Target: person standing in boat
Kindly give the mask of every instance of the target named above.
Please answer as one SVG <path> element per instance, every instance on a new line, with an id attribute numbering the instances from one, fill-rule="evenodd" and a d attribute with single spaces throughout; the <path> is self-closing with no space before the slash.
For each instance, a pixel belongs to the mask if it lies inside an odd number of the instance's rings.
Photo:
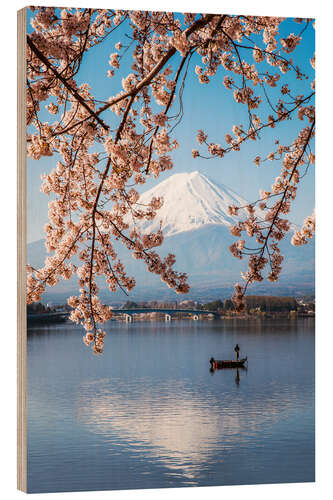
<path id="1" fill-rule="evenodd" d="M 234 350 L 236 354 L 236 361 L 239 361 L 239 354 L 240 348 L 238 344 L 237 343 L 234 349 Z"/>

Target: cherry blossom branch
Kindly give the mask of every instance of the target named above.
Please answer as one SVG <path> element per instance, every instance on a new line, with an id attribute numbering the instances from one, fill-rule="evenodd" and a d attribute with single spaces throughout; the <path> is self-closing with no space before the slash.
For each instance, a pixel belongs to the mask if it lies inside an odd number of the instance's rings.
<path id="1" fill-rule="evenodd" d="M 175 55 L 176 51 L 176 47 L 171 47 L 150 72 L 135 86 L 133 90 L 126 92 L 115 98 L 114 98 L 108 103 L 97 110 L 96 114 L 99 115 L 110 107 L 125 99 L 130 96 L 137 95 L 140 90 L 149 84 L 160 71 L 164 67 L 171 57 Z M 191 26 L 184 31 L 186 38 L 195 32 L 207 25 L 216 15 L 209 14 L 204 16 L 198 20 Z"/>
<path id="2" fill-rule="evenodd" d="M 264 238 L 263 244 L 260 250 L 259 256 L 253 262 L 252 274 L 250 271 L 244 286 L 236 285 L 235 288 L 235 293 L 233 297 L 233 301 L 238 311 L 244 310 L 245 306 L 244 297 L 247 291 L 248 286 L 254 281 L 260 281 L 260 271 L 265 264 L 264 260 L 264 256 L 266 249 L 268 252 L 270 260 L 272 258 L 268 250 L 268 243 L 281 211 L 284 202 L 290 189 L 290 184 L 297 168 L 303 157 L 313 133 L 315 125 L 315 121 L 313 121 L 306 137 L 302 148 L 289 175 L 285 188 L 282 193 L 281 199 L 278 203 L 276 208 L 274 208 L 274 215 L 271 221 L 266 235 Z M 272 262 L 270 261 L 272 268 Z M 275 275 L 274 280 L 275 282 Z"/>
<path id="3" fill-rule="evenodd" d="M 105 124 L 103 120 L 99 118 L 98 114 L 88 106 L 83 98 L 79 94 L 76 90 L 72 88 L 65 78 L 57 71 L 57 69 L 52 66 L 49 61 L 39 50 L 32 41 L 29 35 L 27 35 L 27 42 L 30 48 L 42 63 L 54 74 L 56 78 L 62 82 L 62 83 L 73 96 L 107 132 L 110 128 Z"/>

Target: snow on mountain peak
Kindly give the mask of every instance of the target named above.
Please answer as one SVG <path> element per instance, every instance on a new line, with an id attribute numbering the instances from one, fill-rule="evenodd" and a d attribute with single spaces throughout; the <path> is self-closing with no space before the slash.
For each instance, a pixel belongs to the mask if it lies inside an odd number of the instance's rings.
<path id="1" fill-rule="evenodd" d="M 217 185 L 202 173 L 196 171 L 189 173 L 181 173 L 175 174 L 141 195 L 139 203 L 148 204 L 152 197 L 160 197 L 164 198 L 164 203 L 153 221 L 142 221 L 139 228 L 146 233 L 158 231 L 162 220 L 162 228 L 165 237 L 200 228 L 206 225 L 221 225 L 229 227 L 239 221 L 239 217 L 228 215 L 228 206 L 234 204 L 243 206 L 249 203 L 225 185 Z M 245 216 L 245 211 L 240 210 L 240 216 Z"/>

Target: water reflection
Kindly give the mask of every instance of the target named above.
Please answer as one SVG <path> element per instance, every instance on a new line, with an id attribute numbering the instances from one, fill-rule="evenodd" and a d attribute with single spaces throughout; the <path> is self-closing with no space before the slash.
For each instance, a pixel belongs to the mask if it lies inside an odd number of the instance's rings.
<path id="1" fill-rule="evenodd" d="M 240 379 L 239 372 L 239 368 L 236 368 L 236 374 L 235 381 L 237 386 L 239 386 Z"/>
<path id="2" fill-rule="evenodd" d="M 258 398 L 244 405 L 240 399 L 229 394 L 221 394 L 220 399 L 216 397 L 203 397 L 190 391 L 181 382 L 169 384 L 168 388 L 147 386 L 147 382 L 136 384 L 135 391 L 118 380 L 105 379 L 100 381 L 90 382 L 82 384 L 75 405 L 77 422 L 88 431 L 103 436 L 106 443 L 123 442 L 159 461 L 173 473 L 194 481 L 202 472 L 208 463 L 212 461 L 218 452 L 220 464 L 224 460 L 223 455 L 234 449 L 246 448 L 258 432 L 263 437 L 266 431 L 268 434 L 280 418 L 287 418 L 289 412 L 293 412 L 297 406 L 298 395 L 292 389 L 282 393 L 278 391 L 271 393 L 269 397 Z M 235 384 L 239 385 L 241 370 L 236 369 Z"/>
<path id="3" fill-rule="evenodd" d="M 243 372 L 247 372 L 247 367 L 243 366 L 245 367 L 227 368 L 220 369 L 218 368 L 213 368 L 211 365 L 211 369 L 210 367 L 209 371 L 213 376 L 215 372 L 215 371 L 222 372 L 226 370 L 228 371 L 230 370 L 235 371 L 235 382 L 238 387 L 240 383 L 240 371 Z"/>

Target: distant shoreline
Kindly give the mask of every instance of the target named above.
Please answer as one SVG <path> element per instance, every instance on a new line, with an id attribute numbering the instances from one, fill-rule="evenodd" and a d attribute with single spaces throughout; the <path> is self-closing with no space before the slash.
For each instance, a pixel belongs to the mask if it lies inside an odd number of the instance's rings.
<path id="1" fill-rule="evenodd" d="M 304 319 L 315 318 L 315 313 L 310 314 L 300 313 L 291 314 L 289 313 L 271 313 L 232 315 L 222 315 L 219 317 L 209 316 L 199 314 L 199 318 L 196 320 L 190 315 L 187 316 L 183 314 L 180 318 L 176 313 L 169 321 L 229 321 L 272 320 L 277 321 L 285 319 L 292 321 L 296 319 Z M 32 315 L 28 315 L 27 320 L 28 329 L 40 325 L 49 325 L 63 323 L 70 321 L 67 313 L 46 313 Z M 162 310 L 160 313 L 145 313 L 133 314 L 132 317 L 133 322 L 166 322 L 165 318 L 165 314 Z M 116 315 L 109 321 L 118 322 L 127 322 L 123 316 Z"/>

